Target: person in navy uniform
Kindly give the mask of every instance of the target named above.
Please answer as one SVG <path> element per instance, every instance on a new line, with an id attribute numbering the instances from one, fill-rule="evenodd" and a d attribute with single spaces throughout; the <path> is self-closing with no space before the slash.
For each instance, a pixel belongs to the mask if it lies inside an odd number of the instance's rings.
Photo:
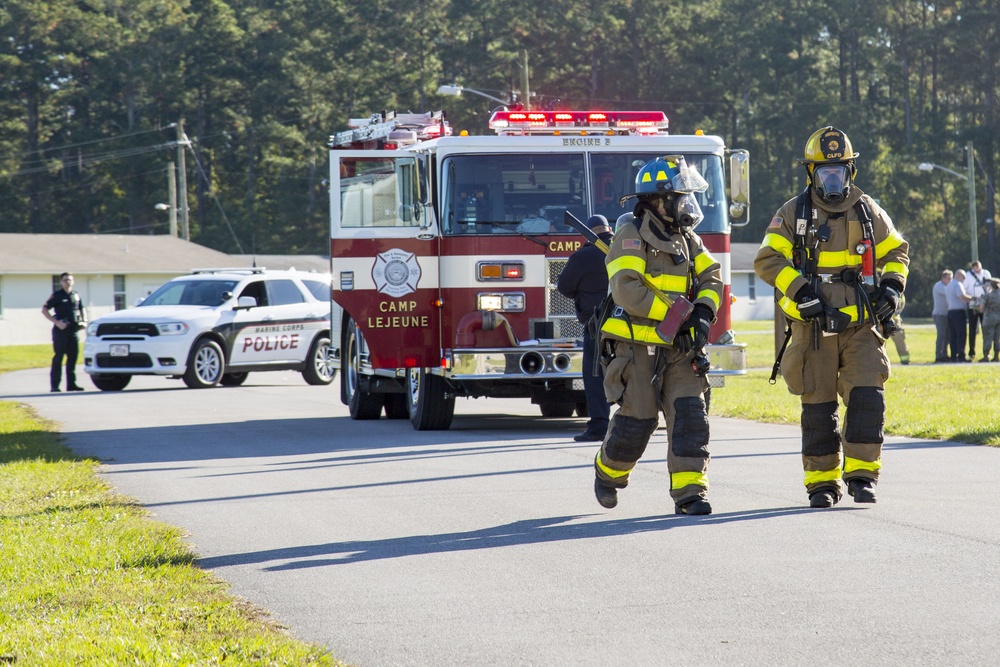
<path id="1" fill-rule="evenodd" d="M 65 356 L 67 391 L 83 391 L 84 389 L 76 384 L 75 369 L 79 351 L 78 331 L 85 326 L 86 319 L 81 299 L 78 293 L 73 291 L 74 277 L 68 271 L 60 275 L 61 289 L 53 293 L 41 309 L 43 316 L 53 323 L 52 335 L 54 354 L 51 367 L 50 380 L 50 392 L 59 392 L 63 360 Z"/>
<path id="2" fill-rule="evenodd" d="M 575 441 L 603 441 L 607 432 L 610 415 L 610 404 L 605 397 L 603 369 L 595 360 L 597 356 L 596 327 L 592 330 L 590 324 L 595 312 L 609 292 L 609 281 L 605 263 L 605 253 L 588 241 L 571 255 L 557 280 L 557 290 L 565 296 L 574 300 L 575 314 L 583 329 L 583 349 L 582 372 L 589 419 L 586 431 L 573 437 Z M 594 215 L 588 219 L 587 225 L 604 243 L 611 245 L 612 231 L 606 216 Z"/>

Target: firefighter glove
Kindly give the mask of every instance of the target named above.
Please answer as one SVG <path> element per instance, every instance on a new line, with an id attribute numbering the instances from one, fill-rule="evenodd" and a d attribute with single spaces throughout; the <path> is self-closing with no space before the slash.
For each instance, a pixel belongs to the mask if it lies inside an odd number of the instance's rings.
<path id="1" fill-rule="evenodd" d="M 888 320 L 895 314 L 899 306 L 901 296 L 903 289 L 901 285 L 892 279 L 882 281 L 873 296 L 873 308 L 876 318 L 881 321 Z"/>
<path id="2" fill-rule="evenodd" d="M 682 326 L 681 332 L 675 339 L 674 346 L 686 354 L 692 350 L 702 350 L 708 341 L 711 324 L 714 317 L 711 308 L 703 304 L 696 304 L 691 314 Z"/>
<path id="3" fill-rule="evenodd" d="M 807 284 L 798 290 L 795 299 L 798 305 L 798 310 L 801 317 L 805 320 L 820 318 L 824 317 L 824 305 L 819 297 L 811 285 Z"/>

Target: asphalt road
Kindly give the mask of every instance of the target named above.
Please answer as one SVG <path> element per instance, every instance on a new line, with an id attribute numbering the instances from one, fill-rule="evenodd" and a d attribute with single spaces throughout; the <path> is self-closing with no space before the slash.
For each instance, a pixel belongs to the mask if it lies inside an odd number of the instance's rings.
<path id="1" fill-rule="evenodd" d="M 309 387 L 294 373 L 252 374 L 245 387 L 190 391 L 177 381 L 139 377 L 122 393 L 47 394 L 46 370 L 0 375 L 0 398 L 24 402 L 58 423 L 74 450 L 104 460 L 103 476 L 121 491 L 140 500 L 159 519 L 187 530 L 201 564 L 231 583 L 233 592 L 269 610 L 299 638 L 327 645 L 338 658 L 362 667 L 393 665 L 687 665 L 995 665 L 1000 647 L 1000 449 L 892 437 L 886 442 L 878 505 L 860 507 L 848 499 L 832 510 L 810 510 L 801 483 L 798 428 L 712 418 L 711 495 L 715 513 L 708 517 L 676 517 L 667 491 L 664 432 L 659 430 L 616 510 L 601 509 L 592 494 L 594 444 L 573 442 L 582 420 L 542 419 L 526 400 L 460 400 L 454 426 L 447 432 L 414 432 L 407 421 L 351 422 L 336 387 Z"/>

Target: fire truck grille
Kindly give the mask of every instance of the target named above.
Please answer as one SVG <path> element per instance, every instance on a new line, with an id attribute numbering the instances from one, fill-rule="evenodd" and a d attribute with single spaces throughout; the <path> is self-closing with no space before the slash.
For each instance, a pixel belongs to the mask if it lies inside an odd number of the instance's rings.
<path id="1" fill-rule="evenodd" d="M 567 263 L 567 259 L 551 259 L 548 263 L 547 304 L 547 315 L 554 325 L 554 334 L 556 338 L 581 338 L 583 334 L 583 326 L 576 320 L 575 309 L 573 300 L 561 294 L 556 288 L 558 278 Z"/>

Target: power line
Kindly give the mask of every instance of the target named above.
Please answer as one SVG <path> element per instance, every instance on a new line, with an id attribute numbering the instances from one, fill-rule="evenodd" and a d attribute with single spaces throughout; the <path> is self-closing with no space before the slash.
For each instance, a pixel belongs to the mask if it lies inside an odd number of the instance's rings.
<path id="1" fill-rule="evenodd" d="M 176 147 L 176 142 L 167 142 L 160 144 L 130 148 L 85 155 L 75 156 L 71 158 L 53 158 L 59 165 L 58 169 L 67 169 L 74 166 L 85 167 L 110 161 L 142 155 Z M 6 174 L 0 174 L 0 177 L 13 177 L 53 171 L 53 164 L 43 164 L 39 166 L 30 167 Z M 34 161 L 38 164 L 42 161 Z"/>
<path id="2" fill-rule="evenodd" d="M 47 148 L 41 148 L 34 152 L 30 153 L 26 152 L 18 154 L 10 154 L 2 157 L 5 160 L 11 160 L 26 156 L 61 150 L 68 148 L 73 148 L 124 139 L 150 133 L 159 132 L 167 129 L 171 129 L 177 125 L 173 123 L 168 126 L 121 135 L 70 144 L 64 144 Z"/>
<path id="3" fill-rule="evenodd" d="M 235 242 L 240 254 L 246 254 L 243 249 L 233 228 L 218 198 L 212 188 L 206 172 L 198 156 L 186 134 L 185 133 L 184 139 L 193 156 L 200 176 L 206 184 L 210 184 L 208 190 Z"/>

